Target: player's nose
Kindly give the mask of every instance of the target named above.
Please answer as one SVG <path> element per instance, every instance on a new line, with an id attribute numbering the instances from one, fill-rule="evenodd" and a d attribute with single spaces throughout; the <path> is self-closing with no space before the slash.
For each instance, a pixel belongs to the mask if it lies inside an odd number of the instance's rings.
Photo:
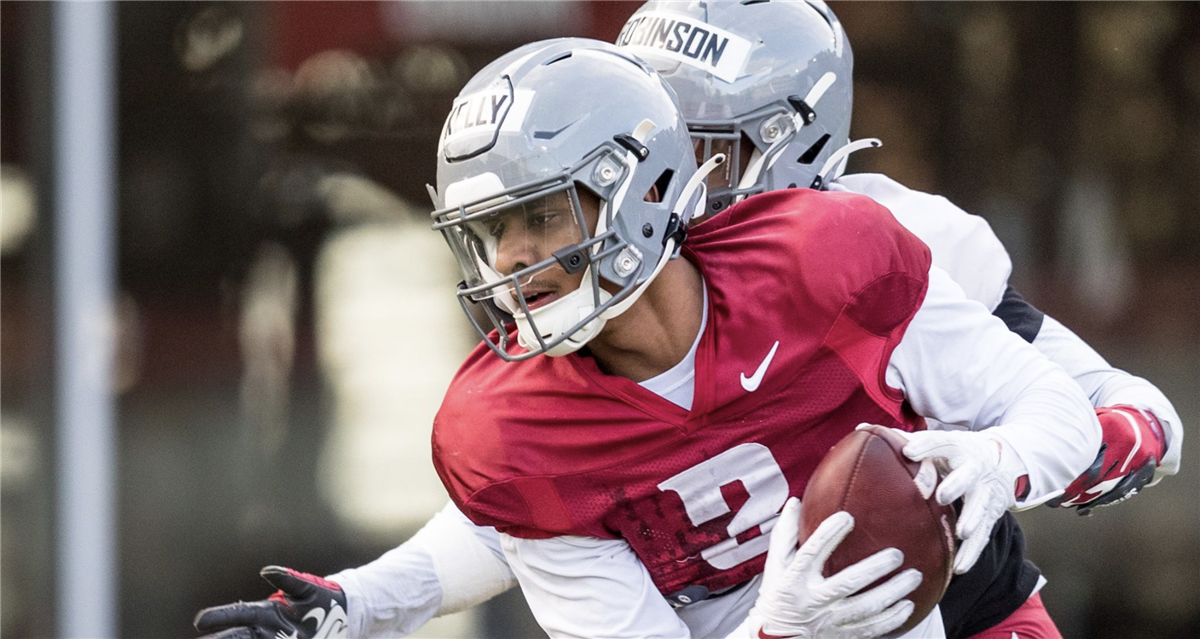
<path id="1" fill-rule="evenodd" d="M 540 258 L 536 244 L 527 233 L 514 230 L 507 233 L 498 241 L 496 262 L 494 266 L 498 272 L 504 275 L 509 275 L 538 262 Z"/>

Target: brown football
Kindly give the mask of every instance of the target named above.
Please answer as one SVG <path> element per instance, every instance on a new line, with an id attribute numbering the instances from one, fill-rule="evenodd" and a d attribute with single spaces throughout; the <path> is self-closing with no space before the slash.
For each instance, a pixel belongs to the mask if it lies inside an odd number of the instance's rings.
<path id="1" fill-rule="evenodd" d="M 805 489 L 802 501 L 800 538 L 802 542 L 830 515 L 845 510 L 854 517 L 855 527 L 839 545 L 825 565 L 823 574 L 827 577 L 885 548 L 897 548 L 904 553 L 904 562 L 901 568 L 866 588 L 874 587 L 904 569 L 915 568 L 923 574 L 923 580 L 916 590 L 906 597 L 914 603 L 914 613 L 895 634 L 909 630 L 927 616 L 941 599 L 951 578 L 955 546 L 954 529 L 956 517 L 953 507 L 938 504 L 934 495 L 939 476 L 931 463 L 922 464 L 907 459 L 901 451 L 905 443 L 904 437 L 882 426 L 870 426 L 849 434 L 834 446 L 816 468 Z"/>

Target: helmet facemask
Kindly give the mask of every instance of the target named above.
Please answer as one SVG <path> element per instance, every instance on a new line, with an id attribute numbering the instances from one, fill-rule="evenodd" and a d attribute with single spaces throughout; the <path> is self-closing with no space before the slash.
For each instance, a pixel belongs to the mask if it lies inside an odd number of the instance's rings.
<path id="1" fill-rule="evenodd" d="M 765 167 L 773 164 L 795 138 L 799 127 L 795 121 L 795 114 L 786 106 L 777 103 L 745 115 L 724 121 L 693 121 L 688 124 L 698 163 L 703 163 L 719 153 L 728 159 L 720 169 L 709 174 L 707 184 L 709 195 L 709 213 L 716 213 L 747 197 L 770 190 L 767 184 Z"/>
<path id="2" fill-rule="evenodd" d="M 434 213 L 434 228 L 442 231 L 456 257 L 464 278 L 457 294 L 466 311 L 468 303 L 481 304 L 491 326 L 484 327 L 471 316 L 476 328 L 495 352 L 508 361 L 526 359 L 542 352 L 555 357 L 578 350 L 602 329 L 615 303 L 628 297 L 637 286 L 641 263 L 636 249 L 621 239 L 614 229 L 614 208 L 635 167 L 628 165 L 619 146 L 607 142 L 586 158 L 579 167 L 555 177 L 502 191 Z M 605 260 L 616 257 L 607 264 L 627 277 L 615 280 L 598 275 Z M 603 187 L 613 203 L 588 189 L 579 189 L 580 177 L 587 178 L 581 183 Z M 515 326 L 522 352 L 512 352 L 509 332 Z"/>

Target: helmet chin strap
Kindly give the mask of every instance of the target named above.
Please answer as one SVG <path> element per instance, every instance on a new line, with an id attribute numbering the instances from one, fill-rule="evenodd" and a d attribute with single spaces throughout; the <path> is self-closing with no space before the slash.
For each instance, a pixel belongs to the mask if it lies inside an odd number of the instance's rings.
<path id="1" fill-rule="evenodd" d="M 755 148 L 752 153 L 746 169 L 737 186 L 738 190 L 747 189 L 755 185 L 762 171 L 771 168 L 765 163 L 766 158 L 771 158 L 773 165 L 773 160 L 782 155 L 783 148 L 789 141 L 782 138 L 770 146 L 765 153 Z M 745 198 L 745 195 L 739 195 L 735 197 L 734 202 L 738 202 Z"/>
<path id="2" fill-rule="evenodd" d="M 803 101 L 809 108 L 815 111 L 820 101 L 827 91 L 837 80 L 837 74 L 829 70 L 817 81 L 806 95 Z M 791 143 L 804 127 L 812 122 L 806 121 L 799 111 L 792 115 L 795 130 L 795 134 L 787 140 L 787 144 Z M 783 148 L 775 155 L 765 154 L 770 159 L 765 170 L 769 171 L 779 158 L 783 156 Z"/>
<path id="3" fill-rule="evenodd" d="M 693 215 L 683 216 L 684 211 L 695 190 L 703 185 L 709 174 L 726 161 L 726 156 L 721 153 L 716 153 L 701 165 L 685 185 L 672 211 L 673 214 L 679 215 L 681 219 L 690 220 Z"/>
<path id="4" fill-rule="evenodd" d="M 839 176 L 843 167 L 837 167 L 852 153 L 867 148 L 877 148 L 882 146 L 881 140 L 874 138 L 867 138 L 848 143 L 832 153 L 814 179 L 811 188 L 821 188 L 828 182 L 830 174 L 835 168 L 839 169 L 833 175 L 833 179 Z"/>
<path id="5" fill-rule="evenodd" d="M 614 219 L 626 195 L 639 163 L 639 159 L 632 150 L 628 150 L 625 155 L 625 163 L 629 170 L 625 178 L 610 202 L 606 201 L 601 210 L 593 237 L 599 236 L 607 231 L 609 211 Z M 645 138 L 655 127 L 654 122 L 645 118 L 634 130 L 630 136 L 640 142 L 644 142 Z M 592 252 L 598 252 L 601 248 L 598 244 Z"/>

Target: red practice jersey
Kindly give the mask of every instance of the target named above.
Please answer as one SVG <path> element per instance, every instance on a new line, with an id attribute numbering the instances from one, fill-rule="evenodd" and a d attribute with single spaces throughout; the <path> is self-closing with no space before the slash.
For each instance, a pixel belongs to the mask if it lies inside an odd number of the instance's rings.
<path id="1" fill-rule="evenodd" d="M 708 291 L 708 320 L 696 352 L 694 402 L 689 412 L 626 378 L 604 375 L 589 356 L 578 354 L 505 363 L 480 344 L 457 372 L 434 423 L 434 464 L 453 500 L 472 521 L 518 537 L 535 538 L 571 535 L 626 539 L 665 596 L 700 587 L 710 593 L 745 582 L 763 570 L 770 529 L 787 497 L 801 495 L 811 474 L 827 450 L 862 421 L 913 430 L 925 427 L 884 379 L 888 360 L 925 295 L 931 258 L 928 248 L 876 202 L 858 195 L 795 189 L 751 197 L 691 231 L 683 253 L 701 272 Z"/>

